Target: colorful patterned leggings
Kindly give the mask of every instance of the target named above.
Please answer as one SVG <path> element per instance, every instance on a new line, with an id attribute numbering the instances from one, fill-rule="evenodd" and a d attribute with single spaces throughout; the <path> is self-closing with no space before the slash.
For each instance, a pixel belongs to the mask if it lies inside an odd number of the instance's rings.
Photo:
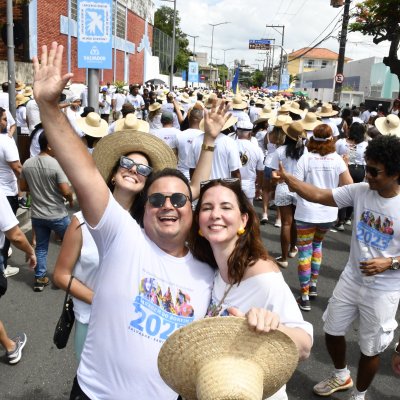
<path id="1" fill-rule="evenodd" d="M 322 242 L 325 235 L 332 225 L 332 222 L 328 223 L 309 223 L 301 221 L 296 221 L 297 235 L 298 259 L 298 274 L 302 295 L 309 295 L 309 290 L 310 282 L 317 283 L 322 257 Z"/>

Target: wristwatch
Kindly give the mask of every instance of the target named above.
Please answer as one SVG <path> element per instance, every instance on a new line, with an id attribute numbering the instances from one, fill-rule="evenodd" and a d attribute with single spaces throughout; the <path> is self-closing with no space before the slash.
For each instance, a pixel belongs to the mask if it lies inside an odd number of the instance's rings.
<path id="1" fill-rule="evenodd" d="M 392 270 L 398 270 L 400 267 L 400 263 L 398 259 L 394 257 L 391 257 L 391 265 L 389 269 Z"/>
<path id="2" fill-rule="evenodd" d="M 398 348 L 399 344 L 399 342 L 397 342 L 394 347 L 394 352 L 399 355 L 400 355 L 400 348 Z"/>
<path id="3" fill-rule="evenodd" d="M 215 148 L 215 146 L 211 146 L 203 144 L 202 145 L 202 150 L 206 151 L 210 151 L 213 152 Z"/>

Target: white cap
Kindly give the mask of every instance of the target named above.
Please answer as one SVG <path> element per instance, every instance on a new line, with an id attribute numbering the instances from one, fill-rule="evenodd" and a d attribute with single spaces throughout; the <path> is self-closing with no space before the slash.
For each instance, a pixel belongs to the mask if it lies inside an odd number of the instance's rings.
<path id="1" fill-rule="evenodd" d="M 246 120 L 239 120 L 237 123 L 237 129 L 246 130 L 251 130 L 253 129 L 253 125 L 250 121 Z"/>

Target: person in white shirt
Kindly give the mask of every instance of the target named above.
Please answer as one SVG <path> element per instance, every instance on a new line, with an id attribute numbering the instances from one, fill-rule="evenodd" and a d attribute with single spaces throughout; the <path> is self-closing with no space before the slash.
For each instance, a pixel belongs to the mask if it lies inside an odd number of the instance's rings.
<path id="1" fill-rule="evenodd" d="M 143 111 L 145 108 L 145 103 L 143 98 L 139 93 L 139 86 L 135 84 L 135 85 L 130 86 L 130 93 L 127 95 L 126 100 L 129 103 L 135 108 L 136 116 L 139 119 L 143 119 Z"/>
<path id="2" fill-rule="evenodd" d="M 317 117 L 321 118 L 322 123 L 326 124 L 330 126 L 333 132 L 333 136 L 334 140 L 337 140 L 340 134 L 336 124 L 330 118 L 336 116 L 339 112 L 340 111 L 333 110 L 332 104 L 325 104 L 321 106 L 321 110 L 316 112 Z"/>
<path id="3" fill-rule="evenodd" d="M 34 98 L 33 100 L 28 101 L 26 105 L 26 115 L 28 124 L 29 132 L 30 134 L 35 128 L 35 126 L 41 122 L 39 108 Z"/>
<path id="4" fill-rule="evenodd" d="M 113 114 L 113 121 L 115 121 L 123 117 L 121 111 L 123 106 L 126 101 L 126 96 L 122 91 L 122 89 L 117 88 L 115 92 L 112 95 L 111 99 Z"/>
<path id="5" fill-rule="evenodd" d="M 8 85 L 9 87 L 8 82 L 3 82 L 2 85 L 2 91 L 0 94 L 0 107 L 4 108 L 5 109 L 9 109 L 9 102 Z"/>
<path id="6" fill-rule="evenodd" d="M 108 124 L 109 122 L 109 116 L 111 112 L 111 97 L 107 92 L 107 88 L 105 87 L 106 88 L 102 88 L 101 92 L 99 95 L 99 114 L 100 114 L 102 119 L 104 119 Z"/>
<path id="7" fill-rule="evenodd" d="M 16 119 L 17 129 L 19 134 L 28 135 L 29 133 L 26 116 L 26 104 L 30 99 L 22 94 L 18 94 L 16 97 Z"/>
<path id="8" fill-rule="evenodd" d="M 390 134 L 377 137 L 369 142 L 365 153 L 367 182 L 356 183 L 332 189 L 326 189 L 303 182 L 280 170 L 280 175 L 291 188 L 308 201 L 322 204 L 329 207 L 342 207 L 353 206 L 357 224 L 353 224 L 349 258 L 339 279 L 323 316 L 324 322 L 325 342 L 334 366 L 334 370 L 331 376 L 314 386 L 314 393 L 323 396 L 328 396 L 337 391 L 353 387 L 353 382 L 346 361 L 346 333 L 353 328 L 353 323 L 358 320 L 358 341 L 361 353 L 358 365 L 357 380 L 350 399 L 365 400 L 365 394 L 378 370 L 380 356 L 391 343 L 397 326 L 396 317 L 400 295 L 400 253 L 400 218 L 397 211 L 400 206 L 400 138 Z M 364 259 L 367 247 L 368 259 Z"/>
<path id="9" fill-rule="evenodd" d="M 83 111 L 83 109 L 81 106 L 81 100 L 79 96 L 75 95 L 73 95 L 70 100 L 70 101 L 67 106 L 67 107 L 64 108 L 64 111 L 67 117 L 72 123 L 76 122 L 76 120 L 80 118 Z"/>
<path id="10" fill-rule="evenodd" d="M 173 127 L 173 113 L 166 111 L 164 111 L 161 116 L 161 120 L 162 128 L 149 132 L 161 139 L 171 147 L 177 157 L 177 144 L 176 139 L 177 135 L 180 135 L 181 131 Z"/>

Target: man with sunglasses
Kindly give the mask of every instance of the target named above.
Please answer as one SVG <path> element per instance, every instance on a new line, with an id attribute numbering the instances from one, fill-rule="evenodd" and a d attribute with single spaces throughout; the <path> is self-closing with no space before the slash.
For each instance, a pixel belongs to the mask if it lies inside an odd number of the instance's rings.
<path id="1" fill-rule="evenodd" d="M 100 260 L 99 273 L 92 305 L 89 328 L 78 371 L 71 394 L 71 399 L 164 399 L 176 400 L 177 395 L 162 381 L 157 368 L 157 357 L 161 346 L 171 333 L 195 319 L 204 318 L 209 303 L 213 281 L 214 271 L 207 265 L 194 259 L 185 244 L 192 222 L 192 189 L 183 175 L 175 169 L 164 169 L 149 176 L 149 167 L 121 154 L 119 165 L 133 172 L 122 176 L 132 186 L 139 181 L 138 175 L 148 176 L 145 189 L 139 196 L 144 202 L 143 231 L 130 214 L 117 204 L 92 159 L 57 106 L 57 98 L 72 74 L 61 75 L 63 47 L 53 43 L 49 54 L 45 45 L 42 50 L 41 64 L 34 58 L 35 81 L 34 90 L 49 141 L 61 165 L 74 187 L 86 222 L 98 248 Z M 207 158 L 211 167 L 213 139 L 217 136 L 228 118 L 229 105 L 222 104 L 205 115 L 206 132 L 201 160 Z M 165 154 L 159 154 L 154 147 L 144 145 L 145 139 L 138 138 L 132 153 L 140 153 L 140 141 L 143 140 L 142 153 L 154 167 L 160 159 L 166 159 Z M 199 185 L 194 185 L 194 196 L 198 197 Z M 204 175 L 209 176 L 210 169 Z"/>
<path id="2" fill-rule="evenodd" d="M 334 189 L 321 189 L 307 183 L 302 182 L 286 172 L 281 165 L 279 173 L 292 190 L 308 201 L 341 208 L 350 206 L 354 207 L 354 220 L 349 259 L 342 273 L 323 316 L 326 344 L 335 368 L 331 376 L 314 386 L 314 393 L 323 396 L 328 396 L 336 391 L 353 387 L 353 382 L 346 364 L 346 346 L 345 335 L 355 319 L 359 316 L 359 341 L 361 354 L 359 362 L 356 385 L 349 399 L 360 400 L 365 398 L 365 394 L 378 370 L 379 364 L 379 356 L 389 345 L 393 338 L 393 333 L 397 326 L 395 318 L 400 296 L 400 216 L 398 211 L 400 207 L 400 137 L 393 135 L 383 135 L 370 141 L 365 153 L 366 167 L 366 182 L 352 184 Z M 373 258 L 362 261 L 362 252 L 366 246 Z"/>

